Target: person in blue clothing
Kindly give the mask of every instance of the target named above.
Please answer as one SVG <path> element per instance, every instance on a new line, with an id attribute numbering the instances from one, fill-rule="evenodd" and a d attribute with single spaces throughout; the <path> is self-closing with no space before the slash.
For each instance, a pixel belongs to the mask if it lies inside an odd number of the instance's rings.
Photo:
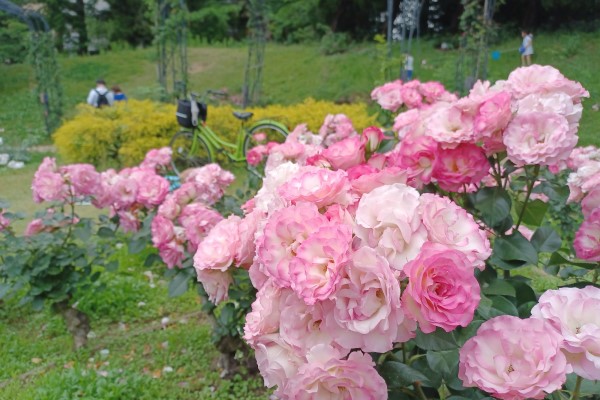
<path id="1" fill-rule="evenodd" d="M 522 66 L 531 65 L 531 57 L 534 53 L 533 46 L 533 35 L 529 32 L 524 29 L 521 33 L 523 40 L 520 50 L 522 62 Z"/>
<path id="2" fill-rule="evenodd" d="M 127 101 L 127 96 L 124 94 L 119 86 L 116 85 L 112 87 L 112 91 L 114 95 L 114 101 L 116 102 L 123 101 Z"/>

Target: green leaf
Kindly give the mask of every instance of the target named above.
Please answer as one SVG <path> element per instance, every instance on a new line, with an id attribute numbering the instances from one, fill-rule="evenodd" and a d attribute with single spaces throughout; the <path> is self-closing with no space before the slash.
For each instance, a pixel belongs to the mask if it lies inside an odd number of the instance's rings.
<path id="1" fill-rule="evenodd" d="M 144 262 L 144 266 L 146 267 L 150 267 L 156 264 L 162 263 L 162 259 L 161 258 L 158 254 L 154 253 L 150 253 L 146 258 Z"/>
<path id="2" fill-rule="evenodd" d="M 538 260 L 537 251 L 529 241 L 519 232 L 515 232 L 509 236 L 500 237 L 495 240 L 492 256 L 492 260 L 500 269 L 512 269 L 529 264 L 536 265 Z"/>
<path id="3" fill-rule="evenodd" d="M 459 327 L 454 331 L 454 335 L 459 346 L 462 347 L 467 340 L 474 336 L 481 325 L 484 321 L 480 319 L 475 319 L 466 327 Z"/>
<path id="4" fill-rule="evenodd" d="M 446 381 L 456 372 L 455 370 L 458 365 L 459 356 L 457 348 L 453 350 L 437 351 L 428 351 L 426 355 L 427 361 L 431 369 L 436 372 L 441 374 Z"/>
<path id="5" fill-rule="evenodd" d="M 598 267 L 598 264 L 594 263 L 575 262 L 568 259 L 564 256 L 558 252 L 554 252 L 551 256 L 548 262 L 547 266 L 558 265 L 570 265 L 579 267 L 590 270 L 593 270 Z"/>
<path id="6" fill-rule="evenodd" d="M 148 243 L 146 239 L 142 237 L 143 238 L 139 238 L 133 239 L 129 242 L 129 253 L 133 254 L 137 254 L 141 252 L 147 247 Z"/>
<path id="7" fill-rule="evenodd" d="M 108 262 L 105 266 L 105 270 L 109 272 L 113 272 L 118 270 L 119 264 L 120 263 L 116 260 L 115 260 Z"/>
<path id="8" fill-rule="evenodd" d="M 480 300 L 480 305 L 477 311 L 484 319 L 490 319 L 498 316 L 505 315 L 511 315 L 516 316 L 518 315 L 518 311 L 515 305 L 510 301 L 506 298 L 502 296 L 490 296 L 488 299 L 483 296 L 481 302 Z"/>
<path id="9" fill-rule="evenodd" d="M 115 237 L 115 233 L 112 229 L 103 226 L 98 229 L 97 235 L 102 238 L 111 238 Z"/>
<path id="10" fill-rule="evenodd" d="M 548 204 L 539 199 L 527 202 L 523 215 L 522 222 L 528 225 L 535 226 L 540 226 L 544 218 L 549 206 Z M 518 202 L 517 212 L 520 213 L 524 203 Z"/>
<path id="11" fill-rule="evenodd" d="M 188 289 L 189 282 L 192 276 L 184 270 L 180 270 L 169 283 L 168 291 L 169 297 L 177 297 L 184 294 Z"/>
<path id="12" fill-rule="evenodd" d="M 542 226 L 536 230 L 531 239 L 531 243 L 538 252 L 546 252 L 550 253 L 555 251 L 561 248 L 562 242 L 561 238 L 558 234 L 552 227 L 548 226 Z"/>
<path id="13" fill-rule="evenodd" d="M 500 295 L 516 297 L 516 291 L 514 287 L 510 283 L 503 279 L 497 279 L 493 281 L 488 285 L 482 286 L 482 293 L 489 295 Z"/>
<path id="14" fill-rule="evenodd" d="M 419 330 L 418 330 L 415 338 L 415 342 L 420 349 L 429 350 L 433 350 L 437 351 L 444 350 L 449 350 L 458 348 L 458 345 L 452 333 L 446 332 L 439 328 L 430 334 L 426 334 Z"/>
<path id="15" fill-rule="evenodd" d="M 503 220 L 510 216 L 510 211 L 512 202 L 510 197 L 506 190 L 499 187 L 490 188 L 486 187 L 479 190 L 475 195 L 473 199 L 474 206 L 481 214 L 483 221 L 492 228 L 495 228 L 501 224 Z"/>
<path id="16" fill-rule="evenodd" d="M 379 368 L 379 372 L 390 388 L 397 388 L 411 385 L 415 382 L 419 382 L 425 386 L 429 386 L 429 380 L 425 375 L 405 364 L 397 361 L 385 361 Z"/>

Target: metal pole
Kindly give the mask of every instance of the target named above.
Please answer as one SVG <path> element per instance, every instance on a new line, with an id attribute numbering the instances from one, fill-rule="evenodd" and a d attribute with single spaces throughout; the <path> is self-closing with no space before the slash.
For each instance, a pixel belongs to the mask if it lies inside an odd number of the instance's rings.
<path id="1" fill-rule="evenodd" d="M 393 14 L 393 0 L 387 0 L 387 34 L 388 54 L 388 58 L 391 58 L 392 54 L 392 30 L 393 20 L 392 22 Z"/>

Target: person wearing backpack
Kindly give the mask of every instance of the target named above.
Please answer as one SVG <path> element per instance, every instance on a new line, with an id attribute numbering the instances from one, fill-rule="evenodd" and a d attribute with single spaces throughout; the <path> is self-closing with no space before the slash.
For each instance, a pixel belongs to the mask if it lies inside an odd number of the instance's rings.
<path id="1" fill-rule="evenodd" d="M 106 106 L 112 106 L 114 102 L 114 94 L 107 89 L 105 81 L 102 79 L 98 79 L 96 82 L 96 87 L 91 90 L 87 98 L 87 103 L 92 106 L 98 108 Z"/>

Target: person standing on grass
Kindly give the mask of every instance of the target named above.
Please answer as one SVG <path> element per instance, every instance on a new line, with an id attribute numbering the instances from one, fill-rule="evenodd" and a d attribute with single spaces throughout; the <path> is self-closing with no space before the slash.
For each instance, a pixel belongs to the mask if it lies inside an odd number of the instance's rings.
<path id="1" fill-rule="evenodd" d="M 98 79 L 96 82 L 96 87 L 90 91 L 87 100 L 88 104 L 94 107 L 100 108 L 106 106 L 112 106 L 114 102 L 114 94 L 107 89 L 105 81 L 102 79 Z"/>
<path id="2" fill-rule="evenodd" d="M 414 63 L 414 58 L 409 53 L 405 53 L 404 68 L 405 76 L 405 80 L 408 81 L 412 80 L 413 75 Z"/>
<path id="3" fill-rule="evenodd" d="M 126 101 L 127 101 L 127 96 L 123 93 L 121 89 L 118 85 L 114 85 L 112 88 L 113 96 L 115 102 Z"/>
<path id="4" fill-rule="evenodd" d="M 531 65 L 531 57 L 534 52 L 533 47 L 533 35 L 529 32 L 524 29 L 521 33 L 523 40 L 521 47 L 519 50 L 521 52 L 521 56 L 522 66 Z"/>

